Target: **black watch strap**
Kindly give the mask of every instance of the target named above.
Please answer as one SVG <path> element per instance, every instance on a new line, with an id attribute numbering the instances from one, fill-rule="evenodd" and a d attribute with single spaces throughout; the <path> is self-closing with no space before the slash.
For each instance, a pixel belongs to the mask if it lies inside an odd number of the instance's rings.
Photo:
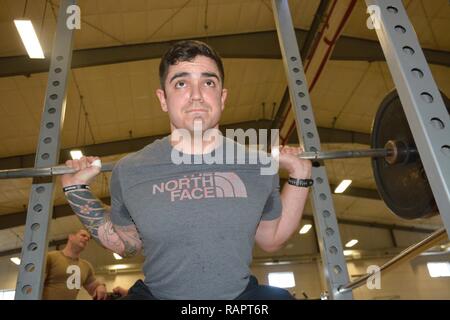
<path id="1" fill-rule="evenodd" d="M 288 183 L 288 184 L 299 187 L 309 187 L 313 185 L 313 180 L 311 179 L 298 179 L 290 177 L 289 176 Z"/>
<path id="2" fill-rule="evenodd" d="M 65 187 L 63 187 L 63 191 L 64 193 L 67 192 L 77 190 L 90 190 L 90 189 L 89 185 L 83 184 L 79 185 L 73 185 Z"/>

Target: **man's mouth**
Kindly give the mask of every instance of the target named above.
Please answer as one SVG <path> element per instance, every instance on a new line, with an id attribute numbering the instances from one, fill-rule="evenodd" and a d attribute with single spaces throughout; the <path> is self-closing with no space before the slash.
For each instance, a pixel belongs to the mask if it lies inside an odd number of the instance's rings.
<path id="1" fill-rule="evenodd" d="M 186 112 L 189 113 L 195 113 L 202 112 L 206 112 L 209 110 L 205 109 L 195 108 L 196 109 L 191 109 Z"/>

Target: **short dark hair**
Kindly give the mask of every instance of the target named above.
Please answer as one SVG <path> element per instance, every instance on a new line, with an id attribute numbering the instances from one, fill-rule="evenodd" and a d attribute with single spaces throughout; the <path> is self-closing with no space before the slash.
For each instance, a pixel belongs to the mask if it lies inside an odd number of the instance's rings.
<path id="1" fill-rule="evenodd" d="M 224 83 L 224 69 L 222 61 L 220 56 L 215 50 L 205 43 L 200 41 L 192 40 L 183 40 L 175 43 L 163 56 L 160 63 L 159 68 L 159 75 L 161 88 L 164 89 L 165 88 L 164 84 L 167 77 L 169 67 L 178 63 L 181 62 L 194 60 L 197 56 L 204 56 L 212 59 L 216 64 L 219 70 L 222 83 Z"/>

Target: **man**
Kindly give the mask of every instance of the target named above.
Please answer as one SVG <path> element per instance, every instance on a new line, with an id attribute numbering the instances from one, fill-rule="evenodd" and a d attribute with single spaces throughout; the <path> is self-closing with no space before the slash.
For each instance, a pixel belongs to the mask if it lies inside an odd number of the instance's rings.
<path id="1" fill-rule="evenodd" d="M 111 214 L 107 213 L 102 204 L 88 189 L 88 185 L 100 170 L 94 163 L 99 158 L 91 157 L 83 158 L 78 161 L 66 161 L 67 165 L 79 170 L 77 174 L 63 176 L 62 182 L 67 199 L 80 219 L 95 239 L 105 247 L 123 256 L 134 255 L 144 248 L 144 281 L 139 280 L 128 292 L 128 299 L 292 299 L 286 290 L 259 285 L 250 272 L 253 245 L 255 241 L 262 249 L 272 252 L 281 248 L 298 227 L 308 192 L 308 188 L 286 184 L 280 197 L 278 175 L 261 175 L 261 164 L 204 164 L 199 158 L 218 154 L 221 146 L 231 141 L 222 138 L 218 132 L 219 121 L 228 94 L 224 86 L 224 73 L 222 61 L 216 52 L 206 44 L 196 41 L 180 41 L 168 50 L 162 58 L 159 71 L 161 88 L 156 91 L 162 110 L 169 114 L 171 135 L 153 143 L 136 153 L 123 158 L 114 168 L 111 180 Z M 284 147 L 280 150 L 279 165 L 288 171 L 293 184 L 310 186 L 311 162 L 299 159 L 296 155 L 301 149 Z M 192 161 L 188 163 L 174 163 L 174 154 L 182 154 Z M 194 138 L 199 132 L 205 135 L 200 141 Z M 193 139 L 184 139 L 186 131 Z M 236 145 L 238 152 L 243 146 Z"/>
<path id="2" fill-rule="evenodd" d="M 68 241 L 64 249 L 60 251 L 52 251 L 47 254 L 45 277 L 43 295 L 43 300 L 75 300 L 82 285 L 95 300 L 106 300 L 106 286 L 95 279 L 93 268 L 89 262 L 80 258 L 80 254 L 86 247 L 90 239 L 89 233 L 85 230 L 81 229 L 75 233 L 69 235 Z"/>

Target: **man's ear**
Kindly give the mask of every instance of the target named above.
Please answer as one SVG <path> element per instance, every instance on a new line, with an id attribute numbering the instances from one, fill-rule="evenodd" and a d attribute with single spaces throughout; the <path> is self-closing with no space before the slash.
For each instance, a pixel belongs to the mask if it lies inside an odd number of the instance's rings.
<path id="1" fill-rule="evenodd" d="M 221 102 L 221 109 L 223 112 L 225 105 L 225 104 L 227 97 L 227 89 L 222 89 Z"/>
<path id="2" fill-rule="evenodd" d="M 160 104 L 162 111 L 167 112 L 168 112 L 167 104 L 166 102 L 165 91 L 161 89 L 157 89 L 156 92 L 156 94 L 160 102 Z"/>

